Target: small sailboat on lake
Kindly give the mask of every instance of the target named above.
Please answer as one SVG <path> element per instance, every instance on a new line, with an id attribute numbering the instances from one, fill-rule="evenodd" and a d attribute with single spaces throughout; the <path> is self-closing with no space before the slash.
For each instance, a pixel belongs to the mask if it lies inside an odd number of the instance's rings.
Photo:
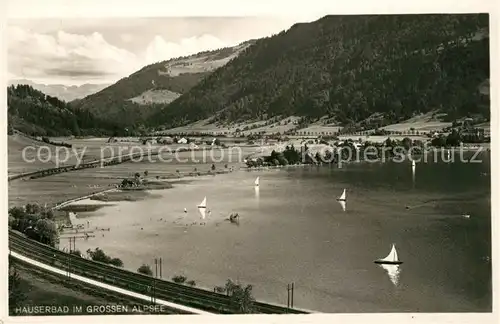
<path id="1" fill-rule="evenodd" d="M 206 195 L 203 200 L 198 206 L 198 210 L 200 214 L 202 219 L 205 219 L 206 215 L 207 204 L 207 200 Z"/>
<path id="2" fill-rule="evenodd" d="M 412 160 L 412 168 L 415 168 L 416 166 L 416 161 L 414 160 Z"/>
<path id="3" fill-rule="evenodd" d="M 392 244 L 392 247 L 390 253 L 385 258 L 376 260 L 374 262 L 378 264 L 394 264 L 392 265 L 398 264 L 402 264 L 403 262 L 399 260 L 397 252 L 395 246 L 395 244 Z"/>
<path id="4" fill-rule="evenodd" d="M 260 183 L 260 177 L 257 177 L 254 183 L 256 187 L 258 187 Z"/>
<path id="5" fill-rule="evenodd" d="M 339 201 L 341 201 L 345 202 L 346 200 L 346 189 L 344 189 L 342 195 L 336 199 Z"/>

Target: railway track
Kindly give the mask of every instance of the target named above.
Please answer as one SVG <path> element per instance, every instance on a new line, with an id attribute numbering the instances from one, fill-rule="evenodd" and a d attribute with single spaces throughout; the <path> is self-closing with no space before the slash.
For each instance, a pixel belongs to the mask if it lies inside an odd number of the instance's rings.
<path id="1" fill-rule="evenodd" d="M 222 314 L 233 314 L 239 312 L 231 304 L 230 297 L 211 291 L 182 285 L 133 272 L 113 266 L 89 260 L 63 252 L 27 238 L 21 234 L 9 231 L 9 248 L 13 251 L 20 253 L 37 261 L 45 263 L 54 267 L 122 288 L 139 293 L 151 296 L 153 300 L 157 298 L 202 310 Z M 267 314 L 305 314 L 306 312 L 294 309 L 257 302 L 254 304 L 256 313 Z"/>
<path id="2" fill-rule="evenodd" d="M 151 304 L 144 300 L 107 290 L 96 290 L 96 286 L 73 279 L 68 279 L 68 277 L 60 274 L 49 272 L 27 262 L 13 257 L 9 257 L 9 264 L 14 264 L 18 270 L 29 273 L 37 277 L 50 282 L 58 284 L 71 289 L 77 289 L 88 295 L 104 299 L 112 304 L 116 304 L 128 306 L 129 309 L 138 305 L 143 305 L 147 306 Z M 193 313 L 177 308 L 162 305 L 160 314 L 174 314 L 181 315 Z M 123 314 L 152 314 L 152 312 L 147 312 L 148 308 L 145 306 L 144 310 L 124 312 Z M 71 313 L 68 315 L 73 315 L 82 314 L 78 312 L 79 313 Z M 98 313 L 87 313 L 87 315 L 94 314 L 100 314 Z M 156 311 L 154 314 L 158 314 Z"/>

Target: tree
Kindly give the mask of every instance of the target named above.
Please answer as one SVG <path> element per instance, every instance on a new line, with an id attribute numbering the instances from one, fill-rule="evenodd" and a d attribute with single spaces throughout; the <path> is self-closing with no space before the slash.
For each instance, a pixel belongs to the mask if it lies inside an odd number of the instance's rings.
<path id="1" fill-rule="evenodd" d="M 57 228 L 54 222 L 48 219 L 39 219 L 36 223 L 35 227 L 35 231 L 38 235 L 40 239 L 40 242 L 47 244 L 54 247 L 57 240 L 58 235 Z"/>
<path id="2" fill-rule="evenodd" d="M 144 176 L 147 177 L 149 173 L 148 170 L 145 170 L 144 172 Z"/>
<path id="3" fill-rule="evenodd" d="M 15 266 L 11 266 L 9 270 L 9 294 L 9 311 L 12 313 L 16 308 L 20 307 L 27 298 L 22 288 L 22 284 L 20 276 Z"/>
<path id="4" fill-rule="evenodd" d="M 123 263 L 120 259 L 116 258 L 112 258 L 104 253 L 100 248 L 96 248 L 93 252 L 90 248 L 86 251 L 89 257 L 94 261 L 100 262 L 113 265 L 118 267 L 122 267 Z"/>
<path id="5" fill-rule="evenodd" d="M 454 129 L 447 137 L 446 140 L 446 145 L 454 147 L 460 145 L 460 142 L 461 138 L 459 133 Z"/>
<path id="6" fill-rule="evenodd" d="M 119 267 L 123 267 L 123 263 L 121 259 L 117 258 L 112 258 L 109 262 L 109 264 Z"/>
<path id="7" fill-rule="evenodd" d="M 172 281 L 176 283 L 181 283 L 181 284 L 186 282 L 187 278 L 186 277 L 181 275 L 177 275 L 172 278 Z"/>
<path id="8" fill-rule="evenodd" d="M 243 289 L 240 284 L 235 283 L 229 279 L 228 279 L 224 288 L 228 296 L 230 296 L 230 302 L 233 307 L 242 313 L 252 313 L 254 309 L 254 305 L 255 299 L 252 295 L 252 286 L 248 285 Z"/>
<path id="9" fill-rule="evenodd" d="M 151 267 L 149 265 L 143 264 L 137 270 L 138 273 L 141 273 L 147 275 L 152 276 L 153 273 Z"/>
<path id="10" fill-rule="evenodd" d="M 192 287 L 196 286 L 196 282 L 193 280 L 188 280 L 190 281 L 186 281 L 186 284 Z"/>
<path id="11" fill-rule="evenodd" d="M 410 138 L 406 137 L 404 139 L 403 137 L 402 144 L 405 149 L 405 150 L 409 150 L 412 144 L 412 142 Z"/>

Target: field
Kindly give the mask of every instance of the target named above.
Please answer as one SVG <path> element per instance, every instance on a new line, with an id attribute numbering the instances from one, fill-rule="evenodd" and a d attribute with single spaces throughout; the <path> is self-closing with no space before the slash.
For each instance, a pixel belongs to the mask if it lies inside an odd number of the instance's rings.
<path id="1" fill-rule="evenodd" d="M 164 134 L 193 133 L 199 132 L 215 134 L 234 134 L 238 129 L 240 130 L 239 134 L 247 136 L 251 134 L 264 132 L 265 133 L 275 133 L 279 132 L 282 134 L 286 131 L 295 127 L 294 121 L 296 121 L 300 118 L 292 116 L 281 119 L 277 122 L 271 123 L 269 125 L 265 125 L 268 120 L 258 121 L 252 121 L 241 123 L 234 123 L 222 126 L 222 125 L 219 126 L 213 123 L 211 123 L 209 119 L 202 120 L 183 126 L 159 132 L 159 133 Z M 287 123 L 284 121 L 290 121 Z M 244 129 L 248 127 L 245 131 Z"/>
<path id="2" fill-rule="evenodd" d="M 136 97 L 129 99 L 131 101 L 137 103 L 141 105 L 146 105 L 154 103 L 169 103 L 173 101 L 178 98 L 180 94 L 168 90 L 161 89 L 157 90 L 148 90 L 144 92 L 140 95 Z"/>
<path id="3" fill-rule="evenodd" d="M 441 130 L 452 125 L 452 122 L 443 122 L 439 120 L 440 115 L 434 112 L 430 112 L 425 114 L 419 115 L 400 123 L 389 125 L 381 128 L 390 131 L 408 131 L 412 129 L 412 128 L 417 131 L 427 133 Z"/>
<path id="4" fill-rule="evenodd" d="M 36 156 L 36 150 L 42 146 L 46 146 L 50 151 L 43 150 L 40 156 L 44 159 L 55 152 L 55 146 L 44 144 L 19 135 L 8 136 L 8 176 L 17 174 L 55 167 L 54 161 L 50 160 L 47 162 L 41 162 L 41 159 L 34 159 Z M 33 147 L 36 149 L 26 151 L 26 160 L 34 160 L 34 163 L 29 163 L 23 159 L 23 149 L 29 146 Z"/>
<path id="5" fill-rule="evenodd" d="M 256 147 L 237 147 L 233 148 L 182 152 L 176 154 L 164 153 L 157 157 L 145 158 L 141 161 L 131 162 L 100 168 L 101 167 L 63 173 L 36 179 L 21 179 L 8 182 L 9 206 L 21 206 L 27 203 L 53 204 L 78 197 L 88 195 L 113 188 L 125 178 L 133 178 L 135 173 L 143 174 L 148 171 L 147 178 L 152 179 L 165 177 L 172 178 L 187 175 L 195 171 L 204 174 L 211 170 L 212 163 L 216 167 L 216 171 L 226 171 L 230 168 L 239 169 L 245 157 L 257 151 Z M 101 139 L 71 140 L 75 146 L 88 146 L 93 154 L 100 151 L 100 145 L 106 142 Z M 15 154 L 9 154 L 9 173 L 12 166 L 17 170 L 24 168 L 25 163 Z M 48 166 L 40 165 L 40 170 Z"/>

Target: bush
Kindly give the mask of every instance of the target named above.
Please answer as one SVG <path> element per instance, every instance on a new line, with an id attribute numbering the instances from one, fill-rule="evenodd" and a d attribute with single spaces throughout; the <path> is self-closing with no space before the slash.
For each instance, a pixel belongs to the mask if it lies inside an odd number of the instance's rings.
<path id="1" fill-rule="evenodd" d="M 92 260 L 104 263 L 113 265 L 118 267 L 122 267 L 123 263 L 120 259 L 116 258 L 112 258 L 104 253 L 100 248 L 95 248 L 94 252 L 90 249 L 87 250 L 87 253 Z"/>
<path id="2" fill-rule="evenodd" d="M 149 265 L 143 264 L 137 270 L 137 272 L 143 274 L 147 275 L 152 276 L 153 273 L 151 267 Z"/>
<path id="3" fill-rule="evenodd" d="M 172 278 L 172 281 L 176 283 L 185 283 L 187 279 L 186 277 L 181 275 L 177 275 Z"/>

